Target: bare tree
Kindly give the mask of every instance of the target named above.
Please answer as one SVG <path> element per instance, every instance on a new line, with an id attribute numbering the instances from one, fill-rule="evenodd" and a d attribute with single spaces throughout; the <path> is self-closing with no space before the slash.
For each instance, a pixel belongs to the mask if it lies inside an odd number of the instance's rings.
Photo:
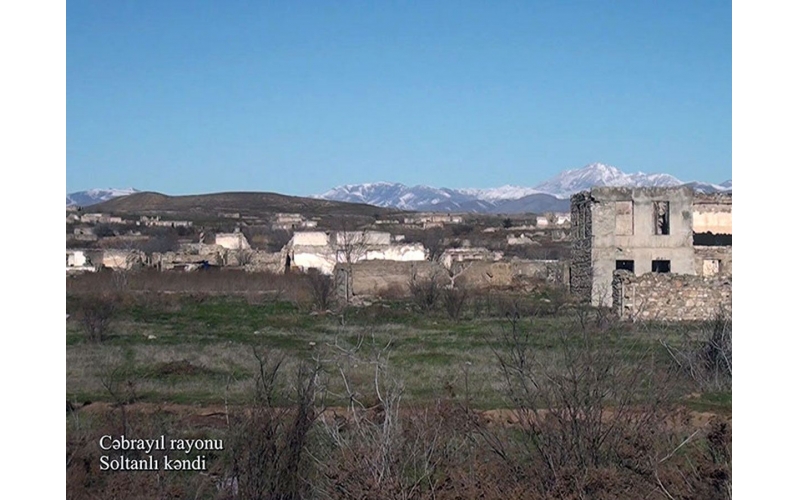
<path id="1" fill-rule="evenodd" d="M 422 238 L 422 242 L 428 253 L 428 259 L 433 262 L 436 262 L 440 259 L 444 252 L 448 247 L 445 238 L 443 229 L 439 227 L 435 228 L 425 229 Z"/>
<path id="2" fill-rule="evenodd" d="M 455 281 L 460 277 L 468 270 L 472 267 L 472 262 L 462 266 L 461 263 L 454 263 L 447 271 L 447 276 L 449 283 L 445 285 L 442 291 L 442 298 L 446 311 L 451 319 L 457 320 L 460 318 L 463 307 L 469 295 L 465 284 L 457 285 Z"/>
<path id="3" fill-rule="evenodd" d="M 117 299 L 113 296 L 109 294 L 92 294 L 81 299 L 76 316 L 80 323 L 87 339 L 91 342 L 102 342 L 106 337 L 109 332 L 111 324 L 118 309 Z"/>
<path id="4" fill-rule="evenodd" d="M 318 310 L 323 311 L 330 309 L 334 302 L 335 296 L 335 284 L 332 277 L 322 273 L 315 269 L 310 269 L 304 276 L 304 280 L 313 302 L 314 307 Z"/>
<path id="5" fill-rule="evenodd" d="M 411 277 L 408 284 L 410 293 L 413 301 L 421 310 L 427 312 L 433 310 L 436 306 L 442 293 L 443 286 L 439 277 L 439 273 L 435 271 L 424 276 L 420 276 L 415 268 L 413 269 Z"/>
<path id="6" fill-rule="evenodd" d="M 352 265 L 360 260 L 366 255 L 369 245 L 367 232 L 365 230 L 359 231 L 346 230 L 338 231 L 334 235 L 337 254 L 336 259 L 338 263 L 346 264 L 348 268 L 352 268 Z"/>

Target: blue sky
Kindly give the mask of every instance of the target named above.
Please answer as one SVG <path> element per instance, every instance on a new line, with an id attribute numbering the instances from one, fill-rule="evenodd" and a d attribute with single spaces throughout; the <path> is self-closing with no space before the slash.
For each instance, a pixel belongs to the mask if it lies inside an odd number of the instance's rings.
<path id="1" fill-rule="evenodd" d="M 67 192 L 97 187 L 128 187 L 177 194 L 229 191 L 270 191 L 301 195 L 319 193 L 341 184 L 381 181 L 454 187 L 532 186 L 564 170 L 599 161 L 627 171 L 666 172 L 685 180 L 722 181 L 731 178 L 731 3 L 712 0 L 655 2 L 640 1 L 404 2 L 263 2 L 94 1 L 72 0 L 67 3 Z"/>

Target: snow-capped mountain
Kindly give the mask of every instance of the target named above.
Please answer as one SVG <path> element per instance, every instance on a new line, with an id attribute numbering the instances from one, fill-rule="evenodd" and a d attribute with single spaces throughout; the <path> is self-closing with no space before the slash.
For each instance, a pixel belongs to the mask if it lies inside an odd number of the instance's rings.
<path id="1" fill-rule="evenodd" d="M 421 211 L 445 211 L 507 213 L 522 211 L 567 211 L 569 207 L 569 196 L 577 192 L 599 186 L 630 187 L 666 187 L 688 185 L 701 192 L 731 192 L 732 181 L 715 184 L 694 181 L 686 183 L 669 174 L 626 173 L 615 167 L 599 163 L 592 163 L 582 168 L 565 171 L 533 187 L 507 186 L 487 189 L 469 188 L 465 189 L 435 188 L 427 186 L 417 186 L 409 187 L 399 183 L 382 182 L 341 186 L 312 197 L 338 201 L 366 203 L 379 206 Z"/>
<path id="2" fill-rule="evenodd" d="M 475 197 L 481 200 L 489 201 L 512 200 L 516 200 L 534 194 L 540 194 L 544 192 L 535 188 L 506 185 L 498 188 L 480 189 L 471 188 L 457 189 L 458 192 Z"/>
<path id="3" fill-rule="evenodd" d="M 385 207 L 391 207 L 403 210 L 483 212 L 491 208 L 494 204 L 459 190 L 444 188 L 434 188 L 426 186 L 417 186 L 409 187 L 399 183 L 378 182 L 374 183 L 341 186 L 330 190 L 320 195 L 310 196 L 314 198 L 368 204 Z"/>
<path id="4" fill-rule="evenodd" d="M 732 192 L 732 180 L 728 180 L 719 184 L 705 183 L 707 182 L 692 181 L 684 184 L 684 185 L 692 187 L 695 191 L 704 193 L 725 192 Z"/>
<path id="5" fill-rule="evenodd" d="M 495 213 L 506 213 L 505 207 L 510 207 L 509 213 L 520 211 L 514 208 L 516 201 L 525 199 L 525 206 L 540 206 L 542 211 L 557 211 L 568 210 L 569 202 L 531 188 L 508 186 L 490 189 L 463 189 L 435 188 L 427 186 L 416 186 L 410 187 L 397 183 L 378 182 L 365 184 L 341 186 L 312 197 L 338 201 L 363 203 L 412 211 Z"/>
<path id="6" fill-rule="evenodd" d="M 567 198 L 577 192 L 594 187 L 602 186 L 625 187 L 669 187 L 684 184 L 680 180 L 668 174 L 647 174 L 640 172 L 628 174 L 614 167 L 600 163 L 593 163 L 579 169 L 567 170 L 544 182 L 534 187 L 541 192 L 548 193 L 560 198 Z"/>
<path id="7" fill-rule="evenodd" d="M 133 188 L 121 189 L 107 188 L 109 189 L 93 189 L 71 193 L 66 195 L 66 206 L 88 206 L 114 198 L 129 195 L 139 191 Z"/>

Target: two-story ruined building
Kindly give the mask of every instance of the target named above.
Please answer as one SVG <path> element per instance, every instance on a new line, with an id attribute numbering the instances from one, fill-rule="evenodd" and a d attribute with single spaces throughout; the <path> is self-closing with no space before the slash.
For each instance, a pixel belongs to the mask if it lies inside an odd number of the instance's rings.
<path id="1" fill-rule="evenodd" d="M 732 276 L 731 246 L 732 242 L 732 197 L 730 193 L 699 194 L 689 187 L 665 188 L 629 188 L 599 187 L 573 195 L 571 199 L 572 243 L 570 274 L 570 290 L 579 298 L 594 305 L 612 306 L 613 282 L 616 270 L 629 271 L 634 276 L 641 276 L 651 273 L 668 273 L 690 276 Z"/>

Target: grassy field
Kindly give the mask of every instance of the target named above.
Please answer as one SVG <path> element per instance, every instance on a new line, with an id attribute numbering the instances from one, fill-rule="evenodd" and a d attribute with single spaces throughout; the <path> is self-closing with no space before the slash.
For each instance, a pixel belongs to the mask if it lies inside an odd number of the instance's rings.
<path id="1" fill-rule="evenodd" d="M 457 321 L 441 305 L 425 312 L 411 301 L 385 301 L 319 312 L 297 283 L 283 283 L 274 294 L 276 280 L 247 280 L 242 292 L 179 292 L 193 279 L 196 290 L 206 290 L 221 279 L 235 289 L 231 276 L 169 276 L 165 274 L 129 280 L 123 293 L 98 275 L 68 282 L 66 338 L 67 458 L 67 498 L 488 498 L 731 498 L 731 377 L 699 377 L 712 363 L 729 362 L 729 351 L 708 350 L 726 330 L 718 324 L 633 324 L 617 322 L 605 311 L 569 305 L 557 291 L 472 293 Z M 101 470 L 102 460 L 122 456 L 136 460 L 148 456 L 137 451 L 107 452 L 97 446 L 102 436 L 141 438 L 219 439 L 225 449 L 184 456 L 208 461 L 201 473 L 162 470 L 138 473 Z M 153 452 L 155 460 L 174 458 L 175 453 Z"/>
<path id="2" fill-rule="evenodd" d="M 68 401 L 112 401 L 108 388 L 109 378 L 126 379 L 138 401 L 217 404 L 223 401 L 244 401 L 258 369 L 257 353 L 283 357 L 288 367 L 315 359 L 330 377 L 332 393 L 341 394 L 341 371 L 346 367 L 357 386 L 370 383 L 370 372 L 379 356 L 388 376 L 403 383 L 408 403 L 426 403 L 455 394 L 465 395 L 467 381 L 473 405 L 480 408 L 506 408 L 496 352 L 504 350 L 503 335 L 514 327 L 509 316 L 479 306 L 467 308 L 466 317 L 456 322 L 442 312 L 421 314 L 406 302 L 377 303 L 365 307 L 344 309 L 335 313 L 318 313 L 290 302 L 230 296 L 189 296 L 173 295 L 148 295 L 119 302 L 103 342 L 89 342 L 79 318 L 80 296 L 67 297 L 67 310 L 74 312 L 66 324 Z M 646 357 L 656 370 L 667 370 L 671 359 L 659 341 L 680 342 L 686 335 L 701 336 L 705 325 L 628 325 L 611 323 L 595 333 L 610 353 L 631 364 Z M 521 317 L 516 320 L 516 329 L 528 335 L 527 343 L 536 359 L 547 360 L 572 342 L 579 342 L 583 331 L 596 328 L 596 317 L 580 317 L 574 310 L 566 310 L 558 314 Z M 730 399 L 721 394 L 689 400 L 695 405 L 707 404 L 724 411 L 729 409 Z M 687 385 L 686 393 L 698 392 Z"/>

